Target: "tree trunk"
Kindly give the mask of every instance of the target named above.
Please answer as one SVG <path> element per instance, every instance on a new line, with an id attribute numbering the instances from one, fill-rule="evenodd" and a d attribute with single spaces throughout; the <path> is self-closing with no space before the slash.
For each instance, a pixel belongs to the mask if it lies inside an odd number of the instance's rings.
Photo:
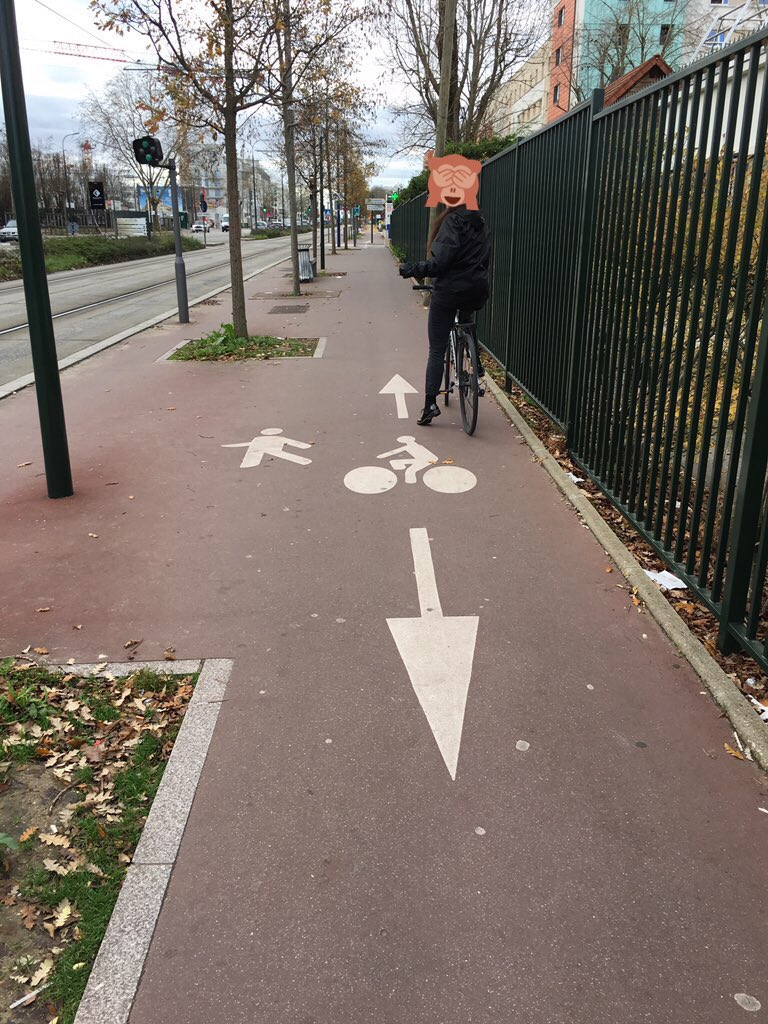
<path id="1" fill-rule="evenodd" d="M 326 137 L 326 154 L 327 176 L 327 185 L 329 197 L 330 230 L 331 240 L 331 253 L 336 255 L 336 241 L 335 218 L 334 213 L 335 209 L 333 197 L 333 189 L 332 166 L 330 150 L 330 133 Z"/>
<path id="2" fill-rule="evenodd" d="M 228 209 L 230 213 L 229 242 L 232 306 L 232 320 L 236 336 L 245 338 L 249 336 L 248 332 L 245 301 L 241 246 L 241 226 L 239 214 L 240 205 L 238 179 L 236 124 L 236 112 L 233 104 L 228 104 L 225 113 L 224 134 Z"/>
<path id="3" fill-rule="evenodd" d="M 291 28 L 291 0 L 286 0 L 283 13 L 284 26 L 285 64 L 282 95 L 283 121 L 288 184 L 289 213 L 291 222 L 290 232 L 293 287 L 293 295 L 301 295 L 298 247 L 298 235 L 296 189 L 295 153 L 294 138 L 295 113 L 293 109 L 292 43 Z"/>
<path id="4" fill-rule="evenodd" d="M 438 110 L 434 156 L 440 157 L 445 155 L 445 151 L 452 70 L 454 46 L 456 32 L 456 14 L 457 0 L 444 0 L 444 18 L 442 24 L 440 88 L 438 103 Z M 428 238 L 437 216 L 437 207 L 432 207 L 430 211 L 428 231 Z M 429 258 L 429 252 L 426 252 L 426 258 Z M 425 293 L 426 298 L 430 293 Z"/>

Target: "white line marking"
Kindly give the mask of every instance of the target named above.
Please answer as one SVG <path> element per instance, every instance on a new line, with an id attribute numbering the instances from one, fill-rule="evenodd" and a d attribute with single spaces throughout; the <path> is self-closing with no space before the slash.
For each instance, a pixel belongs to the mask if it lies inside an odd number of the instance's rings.
<path id="1" fill-rule="evenodd" d="M 417 390 L 399 374 L 395 374 L 385 386 L 380 390 L 379 394 L 395 394 L 397 414 L 398 418 L 408 418 L 407 406 L 405 396 L 407 394 L 416 394 Z"/>
<path id="2" fill-rule="evenodd" d="M 310 465 L 313 460 L 284 451 L 286 446 L 295 447 L 301 449 L 311 449 L 311 444 L 282 437 L 282 428 L 264 428 L 260 435 L 247 442 L 234 443 L 221 445 L 226 448 L 247 448 L 239 468 L 250 468 L 259 466 L 265 455 L 285 460 L 303 466 Z"/>
<path id="3" fill-rule="evenodd" d="M 437 587 L 436 579 L 427 530 L 423 528 L 410 530 L 410 536 L 416 581 L 422 618 L 432 614 L 442 619 L 442 610 Z"/>
<path id="4" fill-rule="evenodd" d="M 317 346 L 313 355 L 314 358 L 321 358 L 324 354 L 327 342 L 327 337 L 320 337 Z"/>
<path id="5" fill-rule="evenodd" d="M 417 618 L 388 618 L 387 622 L 416 694 L 451 778 L 455 780 L 456 776 L 467 696 L 470 683 L 479 616 L 444 616 L 441 608 L 427 531 L 423 527 L 409 530 L 421 615 Z"/>

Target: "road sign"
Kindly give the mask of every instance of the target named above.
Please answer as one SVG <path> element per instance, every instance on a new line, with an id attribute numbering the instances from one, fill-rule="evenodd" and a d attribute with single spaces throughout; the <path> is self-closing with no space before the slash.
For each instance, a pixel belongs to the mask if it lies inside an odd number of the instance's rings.
<path id="1" fill-rule="evenodd" d="M 384 198 L 368 197 L 366 201 L 367 209 L 371 210 L 374 209 L 379 209 L 383 210 L 385 206 L 385 202 Z"/>
<path id="2" fill-rule="evenodd" d="M 467 698 L 471 676 L 479 616 L 444 616 L 440 604 L 427 529 L 410 529 L 411 544 L 421 615 L 413 618 L 389 618 L 387 622 L 418 699 L 450 775 L 455 781 Z"/>
<path id="3" fill-rule="evenodd" d="M 208 211 L 208 205 L 205 199 L 202 199 L 200 203 L 200 207 L 202 212 L 205 213 Z"/>
<path id="4" fill-rule="evenodd" d="M 312 460 L 284 450 L 288 447 L 303 449 L 311 449 L 311 444 L 282 437 L 283 432 L 281 428 L 270 428 L 262 429 L 260 435 L 247 442 L 228 444 L 220 446 L 227 448 L 247 448 L 239 468 L 248 468 L 260 466 L 264 457 L 282 459 L 303 466 L 311 465 Z"/>
<path id="5" fill-rule="evenodd" d="M 89 181 L 88 187 L 90 206 L 91 210 L 101 210 L 105 209 L 105 198 L 103 182 L 99 181 Z"/>
<path id="6" fill-rule="evenodd" d="M 408 418 L 408 412 L 405 397 L 406 394 L 416 394 L 417 390 L 399 374 L 395 374 L 387 384 L 380 390 L 379 394 L 395 394 L 397 413 L 398 418 Z"/>

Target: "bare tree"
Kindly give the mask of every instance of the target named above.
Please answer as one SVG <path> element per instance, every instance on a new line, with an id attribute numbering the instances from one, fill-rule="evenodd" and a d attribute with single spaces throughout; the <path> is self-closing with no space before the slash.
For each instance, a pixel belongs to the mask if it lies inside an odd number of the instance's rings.
<path id="1" fill-rule="evenodd" d="M 235 331 L 239 336 L 248 337 L 242 262 L 237 137 L 238 119 L 244 112 L 269 102 L 271 98 L 261 86 L 269 69 L 269 48 L 275 34 L 275 25 L 263 0 L 131 0 L 91 0 L 91 7 L 100 15 L 99 26 L 119 32 L 133 30 L 147 37 L 156 53 L 162 78 L 174 110 L 190 123 L 198 124 L 223 137 L 227 178 L 227 199 L 230 212 L 229 246 L 232 289 L 232 314 Z"/>
<path id="2" fill-rule="evenodd" d="M 571 45 L 563 48 L 561 60 L 568 70 L 572 96 L 577 103 L 586 99 L 594 88 L 603 88 L 655 55 L 660 56 L 674 69 L 684 62 L 687 52 L 686 38 L 696 34 L 695 22 L 703 22 L 700 7 L 692 0 L 666 0 L 662 8 L 652 0 L 600 0 L 594 17 L 577 32 Z"/>
<path id="3" fill-rule="evenodd" d="M 133 140 L 146 134 L 160 134 L 166 157 L 178 157 L 180 149 L 185 146 L 188 129 L 168 114 L 168 94 L 158 76 L 151 71 L 134 73 L 121 72 L 97 93 L 90 90 L 80 110 L 80 120 L 84 131 L 110 160 L 115 167 L 128 172 L 140 181 L 155 221 L 160 200 L 160 191 L 167 185 L 168 175 L 164 169 L 138 164 L 134 156 L 132 146 Z"/>
<path id="4" fill-rule="evenodd" d="M 458 0 L 448 108 L 448 140 L 455 142 L 475 141 L 480 137 L 488 119 L 489 107 L 499 87 L 511 70 L 534 51 L 544 29 L 548 8 L 546 4 L 527 0 Z M 412 146 L 425 147 L 434 142 L 437 123 L 445 0 L 389 0 L 386 10 L 389 43 L 392 59 L 411 89 L 412 98 L 395 111 L 404 119 L 404 134 Z"/>

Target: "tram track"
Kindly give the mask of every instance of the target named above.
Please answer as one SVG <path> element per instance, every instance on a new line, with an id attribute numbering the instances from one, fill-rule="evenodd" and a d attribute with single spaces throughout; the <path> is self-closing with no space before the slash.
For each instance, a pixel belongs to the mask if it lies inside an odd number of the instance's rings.
<path id="1" fill-rule="evenodd" d="M 93 309 L 121 301 L 174 284 L 176 278 L 172 277 L 148 285 L 137 287 L 124 292 L 52 314 L 52 321 L 75 315 Z M 214 272 L 229 266 L 229 258 L 225 261 L 207 266 L 198 270 L 187 271 L 187 279 Z M 0 337 L 5 336 L 28 329 L 30 323 L 27 322 L 0 329 Z M 264 256 L 264 250 L 255 253 L 243 254 L 243 263 Z"/>

